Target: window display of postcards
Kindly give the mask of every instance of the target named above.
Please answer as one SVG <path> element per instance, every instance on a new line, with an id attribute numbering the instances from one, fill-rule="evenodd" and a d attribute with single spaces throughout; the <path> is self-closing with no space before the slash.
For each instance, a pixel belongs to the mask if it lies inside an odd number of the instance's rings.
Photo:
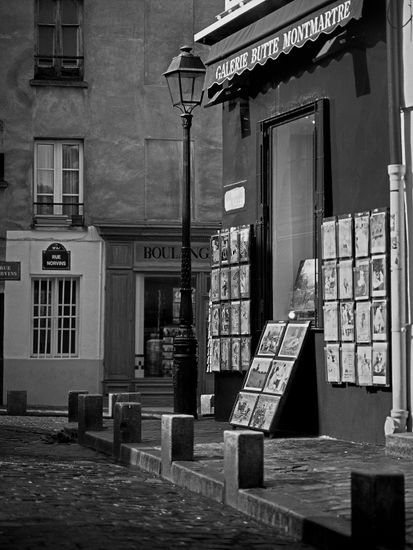
<path id="1" fill-rule="evenodd" d="M 344 342 L 354 342 L 355 337 L 354 316 L 354 301 L 348 302 L 340 302 L 340 320 L 341 340 Z"/>
<path id="2" fill-rule="evenodd" d="M 388 356 L 388 344 L 385 342 L 373 342 L 372 351 L 372 360 L 373 382 L 374 385 L 381 385 L 385 386 L 389 385 L 389 379 Z"/>
<path id="3" fill-rule="evenodd" d="M 241 362 L 241 370 L 244 371 L 248 370 L 250 365 L 251 359 L 251 337 L 242 337 L 240 338 L 240 342 L 241 350 L 240 348 Z"/>
<path id="4" fill-rule="evenodd" d="M 337 262 L 332 260 L 328 261 L 325 261 L 322 267 L 323 281 L 323 296 L 324 300 L 333 300 L 337 299 Z"/>
<path id="5" fill-rule="evenodd" d="M 354 274 L 354 296 L 355 300 L 360 300 L 364 299 L 369 298 L 370 294 L 370 259 L 358 259 L 355 261 Z"/>
<path id="6" fill-rule="evenodd" d="M 353 262 L 350 258 L 349 260 L 342 260 L 338 262 L 338 298 L 342 300 L 353 300 Z"/>
<path id="7" fill-rule="evenodd" d="M 304 321 L 300 322 L 291 322 L 287 325 L 278 354 L 279 356 L 297 358 L 300 352 L 307 333 L 310 321 Z"/>
<path id="8" fill-rule="evenodd" d="M 245 334 L 249 334 L 251 332 L 250 317 L 250 305 L 251 301 L 249 300 L 243 300 L 242 302 L 241 300 L 240 311 L 240 334 L 245 335 Z"/>
<path id="9" fill-rule="evenodd" d="M 249 428 L 265 431 L 270 431 L 281 397 L 277 395 L 260 394 L 259 396 L 249 423 Z"/>
<path id="10" fill-rule="evenodd" d="M 230 297 L 232 300 L 236 300 L 240 298 L 240 266 L 232 266 L 230 269 Z"/>
<path id="11" fill-rule="evenodd" d="M 222 303 L 220 307 L 221 311 L 220 336 L 229 336 L 230 334 L 230 329 L 231 311 L 231 307 L 230 303 Z"/>
<path id="12" fill-rule="evenodd" d="M 230 301 L 231 321 L 231 333 L 232 335 L 236 335 L 240 334 L 240 311 L 241 305 L 240 301 L 232 301 L 231 303 Z"/>
<path id="13" fill-rule="evenodd" d="M 365 301 L 363 302 L 357 302 L 356 305 L 355 321 L 356 323 L 356 343 L 371 343 L 371 305 L 370 301 Z"/>
<path id="14" fill-rule="evenodd" d="M 229 262 L 229 229 L 225 229 L 220 232 L 220 261 L 221 265 L 227 265 Z"/>
<path id="15" fill-rule="evenodd" d="M 259 343 L 256 354 L 261 355 L 273 357 L 277 354 L 287 323 L 286 321 L 268 321 L 266 324 Z"/>
<path id="16" fill-rule="evenodd" d="M 211 340 L 210 359 L 210 370 L 215 372 L 220 371 L 220 339 L 218 338 L 212 338 Z"/>
<path id="17" fill-rule="evenodd" d="M 273 359 L 269 373 L 267 379 L 263 388 L 263 392 L 268 393 L 274 393 L 282 395 L 284 392 L 291 374 L 292 369 L 294 365 L 295 361 L 293 360 Z"/>
<path id="18" fill-rule="evenodd" d="M 372 311 L 372 337 L 373 341 L 387 341 L 387 300 L 373 300 L 371 305 Z"/>
<path id="19" fill-rule="evenodd" d="M 249 225 L 239 226 L 239 262 L 249 262 L 251 258 L 251 226 Z"/>
<path id="20" fill-rule="evenodd" d="M 220 270 L 218 269 L 212 269 L 211 274 L 211 300 L 212 302 L 216 302 L 220 300 Z"/>
<path id="21" fill-rule="evenodd" d="M 363 385 L 368 386 L 373 384 L 372 361 L 372 347 L 369 345 L 357 345 L 357 358 L 356 362 L 357 374 L 357 381 L 358 385 Z"/>
<path id="22" fill-rule="evenodd" d="M 221 268 L 220 273 L 220 299 L 223 300 L 228 300 L 230 296 L 229 281 L 229 268 Z"/>
<path id="23" fill-rule="evenodd" d="M 361 212 L 354 215 L 354 219 L 355 249 L 355 256 L 356 258 L 368 256 L 369 254 L 370 221 L 370 212 Z"/>
<path id="24" fill-rule="evenodd" d="M 231 339 L 231 364 L 232 370 L 239 371 L 241 370 L 241 339 L 237 337 Z"/>
<path id="25" fill-rule="evenodd" d="M 272 358 L 264 357 L 259 357 L 255 356 L 253 359 L 243 386 L 243 390 L 247 390 L 260 391 L 263 389 L 266 378 L 272 362 Z"/>
<path id="26" fill-rule="evenodd" d="M 220 305 L 218 304 L 213 304 L 211 307 L 210 331 L 211 336 L 219 336 L 220 332 L 220 320 L 221 312 Z"/>
<path id="27" fill-rule="evenodd" d="M 355 343 L 342 343 L 341 348 L 340 358 L 341 362 L 341 381 L 347 383 L 355 383 L 356 381 L 355 353 Z"/>
<path id="28" fill-rule="evenodd" d="M 325 302 L 323 307 L 324 319 L 324 341 L 338 341 L 338 304 L 337 300 L 333 302 Z"/>
<path id="29" fill-rule="evenodd" d="M 250 264 L 241 264 L 239 267 L 239 271 L 240 297 L 243 298 L 250 298 Z"/>
<path id="30" fill-rule="evenodd" d="M 336 236 L 336 220 L 335 216 L 330 218 L 324 218 L 321 228 L 322 248 L 322 260 L 331 259 L 337 259 Z"/>
<path id="31" fill-rule="evenodd" d="M 380 254 L 386 252 L 386 236 L 387 214 L 387 210 L 383 208 L 373 210 L 370 217 L 370 254 Z"/>
<path id="32" fill-rule="evenodd" d="M 387 275 L 386 265 L 386 257 L 385 253 L 380 255 L 376 255 L 371 257 L 371 293 L 372 297 L 382 297 L 387 295 L 387 280 L 386 273 Z"/>
<path id="33" fill-rule="evenodd" d="M 258 398 L 258 394 L 241 391 L 238 395 L 233 408 L 231 416 L 231 423 L 240 426 L 248 427 L 256 402 Z"/>
<path id="34" fill-rule="evenodd" d="M 230 263 L 238 263 L 239 261 L 239 233 L 238 228 L 234 227 L 230 229 L 229 246 L 230 251 L 230 255 L 229 259 Z"/>
<path id="35" fill-rule="evenodd" d="M 325 357 L 326 375 L 327 382 L 334 383 L 341 383 L 340 362 L 340 345 L 337 343 L 329 343 L 331 344 L 326 344 L 324 349 L 325 353 Z"/>
<path id="36" fill-rule="evenodd" d="M 221 235 L 217 234 L 212 236 L 210 240 L 211 260 L 211 267 L 219 267 L 220 263 L 220 236 Z"/>
<path id="37" fill-rule="evenodd" d="M 221 370 L 231 370 L 231 339 L 229 338 L 221 338 L 221 356 L 220 360 L 221 366 Z"/>
<path id="38" fill-rule="evenodd" d="M 337 222 L 337 232 L 338 254 L 338 258 L 351 258 L 353 254 L 352 237 L 353 239 L 353 220 L 351 214 L 346 214 L 338 217 Z"/>

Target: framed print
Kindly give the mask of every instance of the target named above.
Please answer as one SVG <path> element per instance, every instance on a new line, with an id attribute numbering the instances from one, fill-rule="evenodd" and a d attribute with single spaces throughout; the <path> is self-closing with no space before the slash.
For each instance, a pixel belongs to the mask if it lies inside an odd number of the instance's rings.
<path id="1" fill-rule="evenodd" d="M 346 214 L 338 217 L 337 222 L 337 232 L 338 258 L 351 258 L 353 254 L 353 244 L 352 240 L 353 236 L 353 220 L 351 214 Z"/>
<path id="2" fill-rule="evenodd" d="M 265 431 L 270 431 L 280 400 L 280 396 L 275 395 L 261 394 L 259 396 L 249 423 L 249 428 Z"/>
<path id="3" fill-rule="evenodd" d="M 220 261 L 221 265 L 227 265 L 229 262 L 229 229 L 225 229 L 220 232 Z"/>
<path id="4" fill-rule="evenodd" d="M 251 228 L 248 224 L 239 228 L 239 262 L 250 262 L 251 233 Z"/>
<path id="5" fill-rule="evenodd" d="M 231 343 L 230 338 L 221 338 L 221 371 L 224 370 L 231 370 L 231 361 L 230 357 L 231 353 Z"/>
<path id="6" fill-rule="evenodd" d="M 293 290 L 290 308 L 296 313 L 297 317 L 313 316 L 315 309 L 315 300 L 318 262 L 312 258 L 301 260 L 298 269 L 294 285 Z"/>
<path id="7" fill-rule="evenodd" d="M 357 348 L 357 360 L 356 364 L 357 370 L 357 384 L 359 385 L 368 386 L 372 385 L 373 381 L 372 364 L 372 347 L 368 345 L 358 345 Z"/>
<path id="8" fill-rule="evenodd" d="M 232 301 L 231 303 L 230 301 L 231 321 L 231 333 L 232 335 L 236 335 L 240 334 L 240 301 Z"/>
<path id="9" fill-rule="evenodd" d="M 230 303 L 223 303 L 220 307 L 221 312 L 220 335 L 226 336 L 230 336 L 230 332 L 231 308 Z"/>
<path id="10" fill-rule="evenodd" d="M 333 300 L 337 299 L 337 261 L 325 261 L 322 266 L 323 282 L 323 296 L 324 300 Z"/>
<path id="11" fill-rule="evenodd" d="M 342 300 L 353 300 L 353 260 L 342 260 L 338 262 L 338 298 Z"/>
<path id="12" fill-rule="evenodd" d="M 234 264 L 239 262 L 239 233 L 238 228 L 234 227 L 230 229 L 229 246 L 230 255 L 229 259 L 230 263 Z"/>
<path id="13" fill-rule="evenodd" d="M 236 371 L 240 371 L 241 369 L 241 360 L 240 351 L 241 353 L 240 344 L 240 338 L 232 338 L 231 341 L 231 364 L 232 370 Z"/>
<path id="14" fill-rule="evenodd" d="M 348 383 L 356 383 L 356 366 L 355 343 L 342 343 L 341 348 L 340 358 L 341 370 L 341 381 Z"/>
<path id="15" fill-rule="evenodd" d="M 263 387 L 269 370 L 272 362 L 272 358 L 262 357 L 254 357 L 248 372 L 243 388 L 243 390 L 261 391 Z"/>
<path id="16" fill-rule="evenodd" d="M 273 356 L 277 354 L 279 347 L 287 322 L 285 321 L 268 321 L 266 324 L 259 343 L 256 355 Z"/>
<path id="17" fill-rule="evenodd" d="M 356 305 L 355 321 L 356 323 L 356 343 L 371 343 L 371 304 L 368 300 L 364 302 L 357 302 Z"/>
<path id="18" fill-rule="evenodd" d="M 387 341 L 387 300 L 372 300 L 372 339 L 375 341 Z"/>
<path id="19" fill-rule="evenodd" d="M 325 355 L 326 377 L 326 381 L 330 383 L 341 383 L 340 362 L 340 347 L 338 343 L 332 343 L 330 344 L 326 344 L 325 349 Z"/>
<path id="20" fill-rule="evenodd" d="M 336 238 L 336 220 L 335 216 L 330 218 L 324 218 L 321 228 L 322 250 L 322 259 L 337 259 Z"/>
<path id="21" fill-rule="evenodd" d="M 216 302 L 220 300 L 220 270 L 219 268 L 217 269 L 212 269 L 211 274 L 211 300 L 212 302 Z"/>
<path id="22" fill-rule="evenodd" d="M 358 259 L 355 261 L 354 274 L 354 296 L 355 300 L 365 299 L 369 298 L 370 294 L 370 259 Z"/>
<path id="23" fill-rule="evenodd" d="M 240 270 L 239 266 L 232 266 L 230 269 L 230 298 L 234 300 L 235 298 L 235 300 L 240 298 Z"/>
<path id="24" fill-rule="evenodd" d="M 229 291 L 229 268 L 221 268 L 220 273 L 220 299 L 223 300 L 228 300 L 230 296 Z"/>
<path id="25" fill-rule="evenodd" d="M 332 302 L 326 302 L 323 307 L 324 323 L 324 341 L 336 341 L 339 339 L 338 322 L 338 301 Z"/>
<path id="26" fill-rule="evenodd" d="M 211 356 L 210 361 L 211 367 L 211 371 L 215 372 L 219 372 L 220 370 L 220 339 L 218 338 L 212 338 L 211 341 Z"/>
<path id="27" fill-rule="evenodd" d="M 251 337 L 241 337 L 240 340 L 240 346 L 241 366 L 241 370 L 244 371 L 248 370 L 250 365 L 251 359 Z"/>
<path id="28" fill-rule="evenodd" d="M 210 240 L 211 254 L 211 267 L 219 267 L 220 263 L 220 238 L 219 234 L 217 234 L 212 236 Z"/>
<path id="29" fill-rule="evenodd" d="M 231 424 L 247 427 L 251 418 L 258 397 L 258 393 L 251 393 L 240 391 L 238 395 L 233 408 L 230 420 Z"/>
<path id="30" fill-rule="evenodd" d="M 268 376 L 263 388 L 263 392 L 279 394 L 283 394 L 287 385 L 292 369 L 294 365 L 294 360 L 290 360 L 274 359 L 271 366 Z"/>
<path id="31" fill-rule="evenodd" d="M 290 322 L 285 330 L 281 346 L 278 355 L 281 356 L 288 357 L 297 358 L 300 352 L 307 333 L 308 328 L 310 323 L 306 322 L 298 323 L 300 322 Z"/>
<path id="32" fill-rule="evenodd" d="M 250 320 L 250 300 L 243 300 L 242 302 L 241 300 L 240 311 L 240 332 L 242 335 L 251 333 Z"/>
<path id="33" fill-rule="evenodd" d="M 380 255 L 376 255 L 371 257 L 371 295 L 374 297 L 382 297 L 387 295 L 387 280 L 386 257 L 385 253 Z"/>
<path id="34" fill-rule="evenodd" d="M 356 258 L 365 257 L 369 255 L 370 227 L 370 214 L 367 210 L 367 212 L 362 212 L 355 214 L 354 219 L 354 234 L 355 256 Z"/>
<path id="35" fill-rule="evenodd" d="M 239 268 L 239 272 L 240 298 L 250 298 L 250 264 L 241 264 Z"/>
<path id="36" fill-rule="evenodd" d="M 371 212 L 370 221 L 370 254 L 380 254 L 386 252 L 386 237 L 387 217 L 387 213 L 386 209 L 376 209 Z"/>
<path id="37" fill-rule="evenodd" d="M 389 386 L 389 376 L 388 353 L 388 346 L 387 342 L 374 342 L 372 348 L 372 361 L 373 381 L 373 385 Z"/>
<path id="38" fill-rule="evenodd" d="M 344 342 L 354 342 L 355 340 L 354 312 L 354 301 L 348 302 L 340 302 L 340 324 L 341 340 Z"/>
<path id="39" fill-rule="evenodd" d="M 220 332 L 220 320 L 221 314 L 220 305 L 218 304 L 213 304 L 211 308 L 211 316 L 210 323 L 211 321 L 210 334 L 213 336 L 219 336 Z"/>

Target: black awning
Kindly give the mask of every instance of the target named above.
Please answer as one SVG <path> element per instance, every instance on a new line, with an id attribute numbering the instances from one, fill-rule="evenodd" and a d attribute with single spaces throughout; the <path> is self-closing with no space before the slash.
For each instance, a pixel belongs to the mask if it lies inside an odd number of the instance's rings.
<path id="1" fill-rule="evenodd" d="M 207 90 L 215 85 L 220 85 L 245 71 L 251 71 L 257 64 L 263 65 L 270 59 L 275 60 L 282 54 L 288 54 L 293 48 L 301 48 L 308 40 L 315 41 L 322 33 L 330 34 L 339 26 L 343 27 L 352 19 L 360 19 L 364 0 L 337 0 L 332 2 L 324 0 L 295 0 L 290 3 L 224 39 L 211 47 L 209 57 L 206 62 L 207 70 L 205 87 Z"/>

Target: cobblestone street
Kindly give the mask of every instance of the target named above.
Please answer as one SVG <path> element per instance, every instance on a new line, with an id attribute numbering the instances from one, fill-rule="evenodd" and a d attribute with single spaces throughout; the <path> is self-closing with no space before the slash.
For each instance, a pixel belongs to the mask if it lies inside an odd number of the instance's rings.
<path id="1" fill-rule="evenodd" d="M 140 471 L 119 465 L 89 449 L 83 448 L 74 443 L 59 442 L 60 430 L 66 422 L 66 418 L 20 417 L 0 416 L 0 485 L 2 489 L 0 500 L 0 546 L 2 550 L 45 549 L 164 549 L 182 548 L 203 549 L 249 548 L 266 549 L 290 548 L 303 550 L 309 546 L 293 542 L 277 534 L 273 529 L 257 523 L 242 514 Z"/>

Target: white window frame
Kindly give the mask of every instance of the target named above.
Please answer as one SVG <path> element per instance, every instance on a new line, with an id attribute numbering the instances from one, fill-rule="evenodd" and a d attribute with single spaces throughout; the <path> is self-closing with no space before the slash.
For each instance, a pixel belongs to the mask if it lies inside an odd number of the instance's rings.
<path id="1" fill-rule="evenodd" d="M 72 276 L 56 277 L 32 277 L 31 315 L 31 358 L 58 358 L 63 359 L 79 357 L 80 289 L 80 277 Z M 63 281 L 74 281 L 76 285 L 74 295 L 70 292 L 69 303 L 59 304 L 59 283 Z M 38 300 L 35 304 L 35 286 L 47 285 L 48 293 L 45 301 Z M 63 352 L 64 338 L 64 332 L 68 332 L 68 351 Z M 69 329 L 61 322 L 69 319 Z M 59 305 L 63 307 L 59 315 Z M 70 351 L 74 343 L 74 352 Z M 41 331 L 44 338 L 42 343 Z M 73 315 L 73 306 L 75 311 Z"/>

